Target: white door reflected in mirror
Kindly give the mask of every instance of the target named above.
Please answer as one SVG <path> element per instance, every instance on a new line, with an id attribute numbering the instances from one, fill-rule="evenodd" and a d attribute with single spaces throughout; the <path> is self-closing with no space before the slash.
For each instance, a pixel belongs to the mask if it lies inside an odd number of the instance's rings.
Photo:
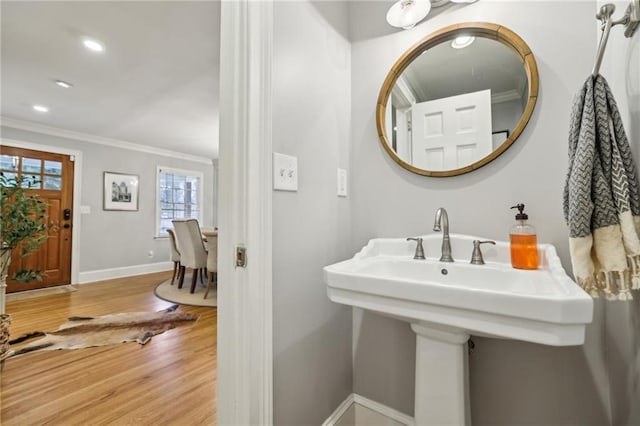
<path id="1" fill-rule="evenodd" d="M 424 169 L 438 171 L 462 168 L 483 158 L 492 152 L 491 99 L 490 89 L 477 92 L 454 96 L 415 104 L 411 109 L 412 132 L 410 140 L 412 156 L 411 163 L 416 167 Z"/>

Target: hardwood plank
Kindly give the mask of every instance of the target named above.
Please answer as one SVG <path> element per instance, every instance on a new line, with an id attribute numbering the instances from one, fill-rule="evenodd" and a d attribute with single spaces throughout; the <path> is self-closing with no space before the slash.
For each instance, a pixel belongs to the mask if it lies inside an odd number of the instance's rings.
<path id="1" fill-rule="evenodd" d="M 0 422 L 3 426 L 52 424 L 57 425 L 216 425 L 217 335 L 217 309 L 182 306 L 178 309 L 199 314 L 200 318 L 195 324 L 176 328 L 156 336 L 145 346 L 132 343 L 67 351 L 54 351 L 29 354 L 6 361 L 0 381 Z M 70 316 L 96 316 L 110 313 L 160 310 L 172 305 L 153 296 L 154 285 L 172 276 L 170 272 L 159 273 L 113 280 L 79 286 L 76 292 L 52 295 L 7 303 L 7 312 L 12 315 L 12 337 L 32 331 L 55 329 Z"/>

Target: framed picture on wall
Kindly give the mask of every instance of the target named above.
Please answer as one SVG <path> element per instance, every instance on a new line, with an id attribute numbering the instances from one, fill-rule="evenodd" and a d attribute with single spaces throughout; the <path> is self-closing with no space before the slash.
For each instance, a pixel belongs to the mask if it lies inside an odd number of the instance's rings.
<path id="1" fill-rule="evenodd" d="M 138 175 L 134 175 L 111 172 L 104 172 L 104 193 L 103 210 L 138 211 L 139 179 Z"/>

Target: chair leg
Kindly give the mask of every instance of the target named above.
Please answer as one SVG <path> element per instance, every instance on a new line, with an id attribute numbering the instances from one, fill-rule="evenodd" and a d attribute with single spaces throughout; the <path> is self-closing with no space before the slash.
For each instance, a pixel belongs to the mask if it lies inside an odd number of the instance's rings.
<path id="1" fill-rule="evenodd" d="M 179 278 L 178 289 L 181 289 L 183 285 L 186 267 L 181 265 L 179 269 Z"/>
<path id="2" fill-rule="evenodd" d="M 213 279 L 214 272 L 209 271 L 208 274 L 207 287 L 204 295 L 204 299 L 206 299 L 208 295 Z"/>
<path id="3" fill-rule="evenodd" d="M 198 271 L 199 270 L 198 268 L 194 268 L 193 270 L 191 287 L 190 289 L 190 293 L 194 294 L 197 281 Z"/>
<path id="4" fill-rule="evenodd" d="M 170 285 L 173 285 L 175 280 L 177 276 L 178 270 L 178 263 L 180 262 L 174 261 L 174 265 L 173 272 Z"/>

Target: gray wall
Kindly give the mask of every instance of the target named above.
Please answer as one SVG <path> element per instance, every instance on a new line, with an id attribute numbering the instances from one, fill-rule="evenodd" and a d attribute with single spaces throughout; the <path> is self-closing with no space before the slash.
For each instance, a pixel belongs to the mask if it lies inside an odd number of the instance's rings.
<path id="1" fill-rule="evenodd" d="M 634 293 L 635 300 L 627 302 L 610 302 L 606 304 L 606 327 L 607 365 L 610 378 L 612 417 L 612 425 L 640 425 L 640 294 Z M 626 132 L 635 154 L 636 165 L 640 165 L 640 70 L 640 32 L 636 32 L 632 39 L 624 38 L 622 27 L 613 27 L 601 68 L 601 73 L 608 81 L 614 94 L 624 122 Z M 614 17 L 619 18 L 626 9 L 628 1 L 614 2 L 617 8 Z"/>
<path id="2" fill-rule="evenodd" d="M 170 260 L 169 243 L 167 238 L 155 239 L 156 166 L 159 165 L 203 172 L 204 178 L 204 214 L 203 226 L 212 225 L 214 208 L 213 165 L 200 163 L 77 140 L 69 139 L 5 127 L 1 127 L 1 133 L 3 138 L 82 151 L 83 155 L 82 175 L 74 177 L 82 180 L 82 191 L 80 195 L 80 205 L 90 206 L 92 213 L 80 215 L 80 224 L 75 224 L 74 230 L 80 233 L 80 254 L 79 267 L 80 273 L 105 269 L 141 265 L 159 262 L 166 262 Z M 109 171 L 136 174 L 140 175 L 139 212 L 103 211 L 103 171 Z M 148 257 L 149 250 L 154 252 L 153 258 Z"/>
<path id="3" fill-rule="evenodd" d="M 276 2 L 274 8 L 273 99 L 273 152 L 296 156 L 298 160 L 299 175 L 297 192 L 273 191 L 273 275 L 274 425 L 320 425 L 352 391 L 351 327 L 351 309 L 329 302 L 322 276 L 322 267 L 350 256 L 350 199 L 336 197 L 337 167 L 349 169 L 350 103 L 350 46 L 345 36 L 348 22 L 346 4 L 334 2 Z"/>
<path id="4" fill-rule="evenodd" d="M 493 239 L 505 240 L 514 219 L 509 207 L 518 202 L 525 203 L 532 223 L 537 227 L 539 241 L 556 245 L 566 270 L 570 270 L 567 232 L 562 215 L 562 192 L 567 164 L 567 132 L 572 99 L 592 69 L 596 45 L 594 1 L 568 2 L 499 2 L 483 1 L 467 5 L 455 5 L 435 10 L 428 20 L 409 31 L 390 30 L 383 21 L 388 4 L 380 2 L 354 2 L 351 9 L 352 47 L 352 203 L 353 254 L 371 238 L 418 235 L 431 232 L 435 209 L 443 205 L 448 209 L 452 232 L 475 234 Z M 484 21 L 500 23 L 515 31 L 528 43 L 536 58 L 540 76 L 539 99 L 531 121 L 517 142 L 503 155 L 480 170 L 462 176 L 438 179 L 419 176 L 402 169 L 387 156 L 377 139 L 374 114 L 377 96 L 387 71 L 404 50 L 432 31 L 453 23 L 464 21 Z M 472 417 L 474 424 L 562 424 L 601 425 L 610 423 L 609 385 L 606 364 L 604 304 L 598 301 L 593 324 L 588 327 L 585 346 L 557 348 L 512 341 L 475 337 L 476 349 L 470 359 Z M 354 391 L 412 416 L 415 350 L 414 336 L 407 324 L 373 314 L 356 311 L 354 315 Z"/>

